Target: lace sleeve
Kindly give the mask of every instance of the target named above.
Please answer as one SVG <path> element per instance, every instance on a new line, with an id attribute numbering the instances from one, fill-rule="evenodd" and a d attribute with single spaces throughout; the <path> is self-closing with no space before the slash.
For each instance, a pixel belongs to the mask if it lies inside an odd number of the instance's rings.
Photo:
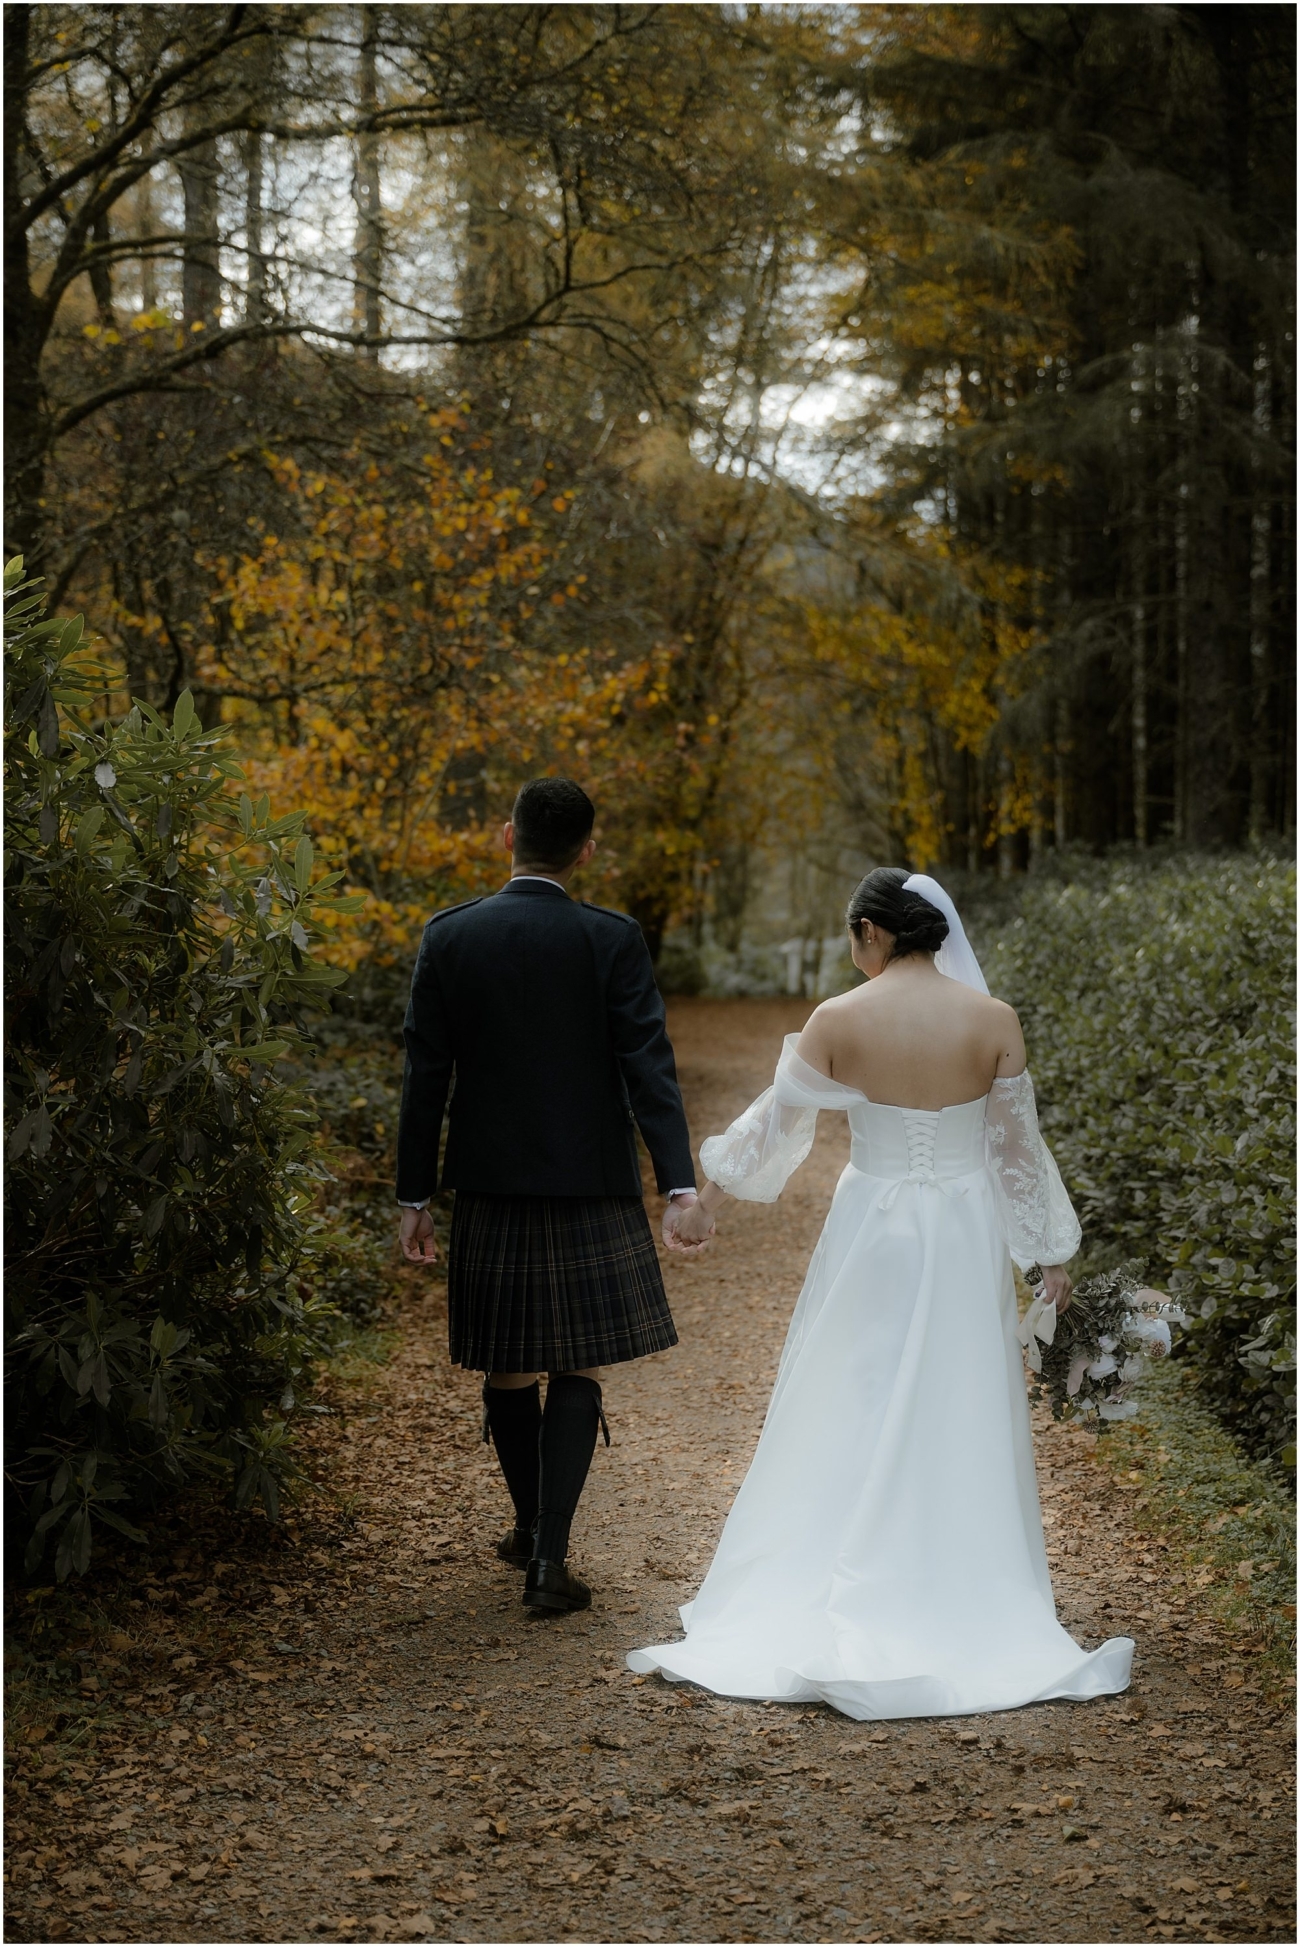
<path id="1" fill-rule="evenodd" d="M 1034 1263 L 1059 1264 L 1068 1261 L 1078 1250 L 1082 1232 L 1055 1162 L 1039 1131 L 1032 1080 L 1027 1070 L 1019 1076 L 995 1080 L 986 1104 L 986 1154 L 1001 1226 L 1014 1260 L 1023 1269 Z"/>
<path id="2" fill-rule="evenodd" d="M 825 1109 L 843 1112 L 864 1099 L 859 1092 L 829 1078 L 797 1054 L 798 1033 L 786 1036 L 772 1086 L 753 1102 L 723 1135 L 709 1138 L 701 1145 L 700 1158 L 707 1178 L 741 1200 L 775 1202 L 792 1173 L 806 1160 L 814 1141 L 818 1110 Z"/>
<path id="3" fill-rule="evenodd" d="M 741 1200 L 775 1202 L 793 1171 L 808 1157 L 815 1136 L 817 1109 L 778 1102 L 775 1089 L 770 1087 L 737 1118 L 724 1134 L 706 1139 L 701 1146 L 700 1159 L 707 1178 Z"/>

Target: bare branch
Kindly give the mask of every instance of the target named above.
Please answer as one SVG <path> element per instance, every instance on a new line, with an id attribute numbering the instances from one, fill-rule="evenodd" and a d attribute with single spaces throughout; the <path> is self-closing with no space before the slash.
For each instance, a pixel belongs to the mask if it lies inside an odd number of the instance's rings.
<path id="1" fill-rule="evenodd" d="M 86 178 L 103 175 L 127 148 L 150 129 L 168 94 L 182 81 L 236 46 L 267 37 L 271 29 L 257 24 L 240 32 L 238 23 L 248 10 L 245 5 L 230 7 L 227 30 L 194 53 L 171 66 L 142 96 L 132 116 L 111 137 L 49 183 L 22 208 L 20 229 L 28 229 L 49 209 Z"/>

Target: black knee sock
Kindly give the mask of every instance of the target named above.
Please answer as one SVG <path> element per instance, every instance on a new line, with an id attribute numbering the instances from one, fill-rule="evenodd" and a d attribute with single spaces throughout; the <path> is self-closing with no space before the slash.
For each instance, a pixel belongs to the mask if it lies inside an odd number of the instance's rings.
<path id="1" fill-rule="evenodd" d="M 571 1523 L 588 1473 L 601 1420 L 601 1387 L 594 1381 L 575 1374 L 557 1374 L 548 1380 L 547 1396 L 541 1421 L 539 1510 L 534 1555 L 561 1564 L 567 1555 Z"/>
<path id="2" fill-rule="evenodd" d="M 494 1387 L 485 1379 L 483 1394 L 485 1413 L 485 1439 L 489 1431 L 496 1448 L 499 1463 L 514 1504 L 517 1527 L 530 1533 L 538 1516 L 539 1436 L 542 1420 L 539 1383 L 523 1388 Z"/>

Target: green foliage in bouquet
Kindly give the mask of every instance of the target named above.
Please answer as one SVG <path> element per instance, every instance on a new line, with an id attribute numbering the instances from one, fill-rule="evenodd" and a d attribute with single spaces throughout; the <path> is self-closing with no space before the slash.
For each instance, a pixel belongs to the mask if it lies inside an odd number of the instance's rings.
<path id="1" fill-rule="evenodd" d="M 308 1045 L 305 1018 L 344 976 L 312 957 L 322 916 L 345 907 L 332 876 L 317 878 L 301 814 L 281 819 L 236 793 L 238 774 L 223 733 L 204 730 L 187 692 L 169 722 L 144 704 L 98 732 L 83 717 L 96 684 L 82 657 L 82 624 L 43 620 L 39 593 L 15 561 L 5 570 L 6 1048 L 6 1486 L 32 1569 L 53 1543 L 58 1578 L 86 1570 L 97 1524 L 135 1535 L 129 1516 L 166 1489 L 202 1473 L 226 1481 L 239 1505 L 260 1501 L 273 1518 L 289 1460 L 290 1423 L 329 1309 L 317 1286 L 341 1243 L 314 1212 L 320 1176 L 309 1098 L 277 1078 L 277 1064 Z"/>
<path id="2" fill-rule="evenodd" d="M 1071 1303 L 1064 1313 L 1054 1313 L 1041 1304 L 1031 1308 L 1020 1328 L 1035 1378 L 1033 1397 L 1048 1399 L 1054 1417 L 1094 1421 L 1099 1430 L 1137 1416 L 1140 1404 L 1132 1393 L 1153 1359 L 1168 1356 L 1172 1343 L 1171 1325 L 1187 1325 L 1187 1314 L 1161 1293 L 1143 1286 L 1144 1264 L 1124 1265 L 1085 1279 L 1075 1286 Z"/>
<path id="3" fill-rule="evenodd" d="M 1264 855 L 1086 862 L 1071 883 L 1047 881 L 1027 888 L 1018 918 L 1002 927 L 992 951 L 981 941 L 990 988 L 1017 1007 L 1025 1028 L 1045 1129 L 1081 1217 L 1089 1259 L 1104 1264 L 1140 1254 L 1193 1316 L 1178 1354 L 1194 1367 L 1202 1395 L 1254 1453 L 1289 1462 L 1295 1458 L 1294 867 Z"/>

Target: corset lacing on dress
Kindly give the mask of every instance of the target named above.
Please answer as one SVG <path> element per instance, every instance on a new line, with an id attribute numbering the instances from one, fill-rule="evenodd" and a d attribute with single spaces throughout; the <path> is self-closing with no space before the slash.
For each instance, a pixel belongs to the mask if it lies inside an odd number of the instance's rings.
<path id="1" fill-rule="evenodd" d="M 968 1188 L 965 1183 L 944 1179 L 937 1174 L 935 1164 L 936 1141 L 942 1112 L 910 1109 L 899 1109 L 907 1144 L 908 1170 L 906 1175 L 896 1178 L 881 1199 L 879 1207 L 884 1212 L 893 1207 L 904 1184 L 912 1183 L 928 1188 L 933 1188 L 952 1198 L 965 1197 Z"/>
<path id="2" fill-rule="evenodd" d="M 933 1180 L 935 1173 L 935 1145 L 940 1113 L 920 1110 L 902 1109 L 902 1114 L 907 1141 L 910 1179 L 921 1181 Z"/>

